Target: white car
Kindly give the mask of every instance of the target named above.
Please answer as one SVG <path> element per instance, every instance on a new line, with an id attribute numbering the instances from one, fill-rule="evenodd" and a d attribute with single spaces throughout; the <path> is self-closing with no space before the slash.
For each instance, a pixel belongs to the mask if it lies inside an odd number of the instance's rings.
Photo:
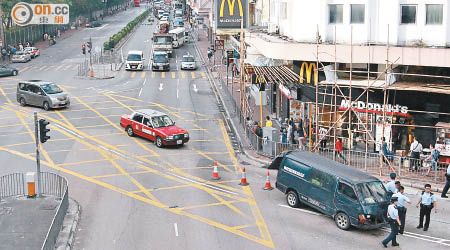
<path id="1" fill-rule="evenodd" d="M 187 54 L 189 55 L 184 55 L 182 59 L 181 65 L 181 69 L 183 70 L 188 69 L 195 70 L 196 68 L 196 64 L 195 59 L 193 55 Z"/>

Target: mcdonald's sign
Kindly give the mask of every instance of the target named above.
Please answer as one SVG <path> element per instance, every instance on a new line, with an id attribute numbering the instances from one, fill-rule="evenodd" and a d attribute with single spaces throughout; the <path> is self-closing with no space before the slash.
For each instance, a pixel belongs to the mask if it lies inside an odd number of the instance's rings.
<path id="1" fill-rule="evenodd" d="M 241 19 L 244 18 L 244 28 L 246 27 L 247 7 L 248 5 L 247 0 L 215 0 L 216 16 L 216 29 L 241 29 Z"/>
<path id="2" fill-rule="evenodd" d="M 316 63 L 312 62 L 311 63 L 305 62 L 303 62 L 300 69 L 300 83 L 303 83 L 304 81 L 304 70 L 306 70 L 306 83 L 311 83 L 311 74 L 314 73 L 314 85 L 317 85 L 318 81 L 318 72 L 316 67 Z M 312 71 L 313 69 L 313 73 Z"/>

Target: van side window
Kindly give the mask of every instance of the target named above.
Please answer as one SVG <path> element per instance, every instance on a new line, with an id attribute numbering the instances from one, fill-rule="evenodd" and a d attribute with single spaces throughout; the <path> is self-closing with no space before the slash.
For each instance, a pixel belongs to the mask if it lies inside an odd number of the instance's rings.
<path id="1" fill-rule="evenodd" d="M 311 183 L 312 183 L 329 191 L 331 191 L 331 190 L 333 183 L 333 177 L 330 175 L 322 172 L 316 169 L 312 169 L 310 173 L 310 179 Z"/>
<path id="2" fill-rule="evenodd" d="M 24 91 L 28 91 L 27 84 L 23 83 L 19 83 L 19 89 Z"/>
<path id="3" fill-rule="evenodd" d="M 357 200 L 356 194 L 355 193 L 352 187 L 346 184 L 339 182 L 338 189 L 339 192 L 352 199 Z"/>

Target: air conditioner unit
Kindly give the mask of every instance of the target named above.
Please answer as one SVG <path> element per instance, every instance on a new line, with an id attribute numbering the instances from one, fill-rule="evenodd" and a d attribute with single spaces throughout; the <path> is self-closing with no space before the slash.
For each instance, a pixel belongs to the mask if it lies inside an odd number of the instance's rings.
<path id="1" fill-rule="evenodd" d="M 274 23 L 269 23 L 268 28 L 268 33 L 278 33 L 279 29 L 278 31 L 278 25 Z"/>

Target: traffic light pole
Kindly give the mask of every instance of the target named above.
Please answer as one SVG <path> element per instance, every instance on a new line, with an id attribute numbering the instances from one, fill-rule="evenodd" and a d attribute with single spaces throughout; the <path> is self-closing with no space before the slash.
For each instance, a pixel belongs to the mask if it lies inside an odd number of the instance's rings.
<path id="1" fill-rule="evenodd" d="M 38 184 L 37 197 L 41 197 L 41 176 L 40 165 L 40 161 L 39 142 L 39 138 L 38 123 L 37 112 L 34 112 L 35 130 L 36 151 L 36 155 L 37 171 Z"/>

